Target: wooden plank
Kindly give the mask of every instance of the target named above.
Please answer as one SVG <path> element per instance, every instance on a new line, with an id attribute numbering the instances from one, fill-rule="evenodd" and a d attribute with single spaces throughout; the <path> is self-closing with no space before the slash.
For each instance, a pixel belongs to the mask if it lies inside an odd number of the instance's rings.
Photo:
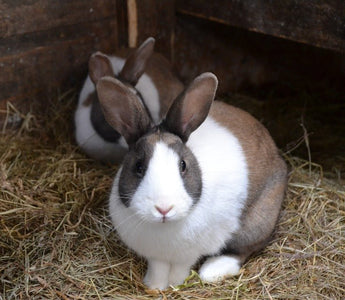
<path id="1" fill-rule="evenodd" d="M 222 23 L 247 29 L 253 31 L 284 38 L 325 48 L 341 51 L 345 51 L 345 1 L 341 0 L 302 0 L 298 1 L 294 0 L 275 1 L 257 0 L 256 1 L 246 0 L 241 1 L 235 0 L 199 1 L 197 0 L 176 0 L 176 4 L 177 12 Z"/>
<path id="2" fill-rule="evenodd" d="M 58 27 L 93 21 L 113 16 L 116 9 L 116 1 L 112 0 L 61 0 L 57 1 L 45 0 L 34 0 L 30 1 L 12 0 L 0 0 L 0 12 L 2 17 L 0 20 L 0 37 L 5 38 L 5 37 L 16 36 L 27 33 L 47 30 Z"/>
<path id="3" fill-rule="evenodd" d="M 242 91 L 255 90 L 257 94 L 268 94 L 274 84 L 274 89 L 281 88 L 283 93 L 292 93 L 303 86 L 307 90 L 329 85 L 338 90 L 344 92 L 345 88 L 344 67 L 345 60 L 341 53 L 270 36 L 261 34 L 203 19 L 179 14 L 176 20 L 176 26 L 175 61 L 174 66 L 184 82 L 188 82 L 201 73 L 209 71 L 214 72 L 219 79 L 218 94 Z"/>
<path id="4" fill-rule="evenodd" d="M 97 50 L 101 50 L 106 52 L 113 51 L 116 45 L 116 21 L 114 19 L 73 26 L 63 27 L 49 31 L 40 32 L 27 34 L 19 39 L 14 37 L 3 39 L 0 48 L 0 66 L 1 68 L 0 81 L 1 90 L 0 101 L 10 100 L 15 101 L 20 98 L 27 97 L 41 91 L 59 87 L 64 88 L 63 84 L 70 83 L 64 87 L 71 86 L 71 82 L 76 83 L 81 80 L 81 75 L 85 76 L 88 59 L 91 53 Z"/>
<path id="5" fill-rule="evenodd" d="M 59 90 L 63 92 L 72 87 L 78 89 L 87 74 L 87 63 L 90 55 L 95 51 L 113 52 L 119 47 L 118 40 L 117 12 L 120 4 L 125 0 L 62 0 L 58 1 L 50 0 L 33 0 L 29 1 L 19 0 L 0 0 L 0 71 L 0 125 L 5 119 L 4 109 L 11 103 L 22 112 L 26 112 L 30 107 L 38 107 L 45 104 L 45 99 L 53 95 Z"/>
<path id="6" fill-rule="evenodd" d="M 256 43 L 248 32 L 243 30 L 232 30 L 235 28 L 202 19 L 182 15 L 177 17 L 176 26 L 175 60 L 174 64 L 184 82 L 189 82 L 195 77 L 204 72 L 211 72 L 215 73 L 219 80 L 219 85 L 217 91 L 218 94 L 222 94 L 242 90 L 246 87 L 260 86 L 271 81 L 275 73 L 266 65 L 266 60 L 260 48 L 256 47 Z"/>
<path id="7" fill-rule="evenodd" d="M 173 60 L 174 37 L 175 23 L 175 0 L 146 0 L 144 1 L 136 0 L 137 18 L 137 45 L 144 41 L 147 37 L 151 36 L 155 37 L 156 41 L 155 50 L 163 54 L 168 59 Z"/>
<path id="8" fill-rule="evenodd" d="M 127 4 L 127 0 L 116 0 L 116 10 L 117 26 L 118 40 L 118 44 L 122 47 L 128 47 L 128 17 Z"/>
<path id="9" fill-rule="evenodd" d="M 46 30 L 40 30 L 1 38 L 0 50 L 0 125 L 4 122 L 5 116 L 4 111 L 10 101 L 16 108 L 25 113 L 31 107 L 39 107 L 45 104 L 45 99 L 55 94 L 58 90 L 65 91 L 71 88 L 79 88 L 87 73 L 87 64 L 90 54 L 96 51 L 113 52 L 119 47 L 118 42 L 116 14 L 116 5 L 111 12 L 107 11 L 106 18 L 92 21 L 85 18 L 81 20 L 75 20 L 76 24 L 59 26 Z"/>

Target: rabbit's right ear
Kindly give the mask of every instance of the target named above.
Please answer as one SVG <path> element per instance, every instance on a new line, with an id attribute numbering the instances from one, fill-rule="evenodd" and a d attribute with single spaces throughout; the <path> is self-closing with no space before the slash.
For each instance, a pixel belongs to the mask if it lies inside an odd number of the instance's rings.
<path id="1" fill-rule="evenodd" d="M 154 49 L 155 40 L 152 36 L 143 42 L 139 48 L 135 50 L 132 54 L 130 54 L 125 63 L 119 75 L 119 79 L 121 79 L 135 86 L 140 78 L 144 72 L 146 67 L 146 63 L 153 53 Z"/>
<path id="2" fill-rule="evenodd" d="M 212 103 L 214 99 L 218 83 L 217 77 L 211 73 L 203 73 L 194 79 L 184 92 L 174 101 L 169 110 L 163 124 L 169 131 L 179 136 L 183 142 L 187 141 L 191 133 L 197 129 L 204 121 L 208 115 Z"/>
<path id="3" fill-rule="evenodd" d="M 91 56 L 89 60 L 89 75 L 91 79 L 95 85 L 97 84 L 98 80 L 105 76 L 114 76 L 114 74 L 109 57 L 104 54 L 98 51 Z"/>
<path id="4" fill-rule="evenodd" d="M 126 142 L 130 145 L 134 143 L 151 128 L 151 120 L 144 107 L 140 102 L 137 97 L 128 87 L 118 80 L 112 77 L 102 77 L 97 84 L 97 90 L 98 96 L 105 118 L 109 124 L 125 138 Z"/>

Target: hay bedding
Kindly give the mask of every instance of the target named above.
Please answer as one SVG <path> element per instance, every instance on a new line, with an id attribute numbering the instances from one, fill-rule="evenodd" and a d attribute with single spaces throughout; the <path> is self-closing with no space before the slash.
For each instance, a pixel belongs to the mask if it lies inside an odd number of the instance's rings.
<path id="1" fill-rule="evenodd" d="M 73 141 L 70 116 L 75 97 L 68 96 L 60 98 L 46 118 L 30 115 L 23 116 L 25 120 L 20 130 L 8 130 L 0 136 L 0 299 L 211 299 L 303 299 L 342 299 L 345 294 L 345 188 L 332 181 L 325 179 L 321 167 L 293 157 L 286 157 L 291 167 L 291 172 L 288 190 L 280 220 L 274 239 L 266 249 L 248 261 L 238 276 L 226 280 L 219 284 L 202 284 L 196 273 L 192 273 L 184 285 L 164 292 L 148 291 L 141 282 L 145 269 L 145 262 L 136 256 L 121 244 L 113 230 L 107 216 L 106 201 L 116 167 L 102 165 L 88 159 L 78 151 Z"/>

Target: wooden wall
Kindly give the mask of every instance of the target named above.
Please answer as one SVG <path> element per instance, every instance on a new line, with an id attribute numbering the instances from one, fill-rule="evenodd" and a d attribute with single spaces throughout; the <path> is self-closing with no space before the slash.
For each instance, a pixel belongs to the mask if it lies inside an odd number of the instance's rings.
<path id="1" fill-rule="evenodd" d="M 202 71 L 214 71 L 220 79 L 220 93 L 263 87 L 273 82 L 297 82 L 306 77 L 315 82 L 325 79 L 338 83 L 344 82 L 345 64 L 344 56 L 345 42 L 345 4 L 344 0 L 321 1 L 301 0 L 268 1 L 260 0 L 225 0 L 209 1 L 187 0 L 55 0 L 0 0 L 0 124 L 4 119 L 6 107 L 9 102 L 24 111 L 36 103 L 44 104 L 47 97 L 58 90 L 63 91 L 73 87 L 77 90 L 86 75 L 88 58 L 92 52 L 99 50 L 110 53 L 123 46 L 137 46 L 150 35 L 156 38 L 156 49 L 172 61 L 181 78 L 187 82 Z"/>
<path id="2" fill-rule="evenodd" d="M 345 2 L 342 0 L 286 0 L 278 1 L 256 0 L 229 0 L 203 1 L 202 6 L 198 0 L 176 0 L 177 11 L 181 13 L 216 22 L 245 29 L 251 31 L 262 33 L 273 36 L 333 50 L 344 51 L 345 47 Z"/>
<path id="3" fill-rule="evenodd" d="M 319 81 L 329 81 L 341 88 L 345 79 L 345 2 L 341 0 L 321 0 L 316 2 L 311 0 L 286 0 L 282 1 L 246 0 L 241 1 L 233 0 L 202 1 L 196 0 L 134 1 L 137 7 L 137 24 L 134 28 L 137 44 L 151 34 L 157 37 L 157 49 L 170 58 L 183 81 L 187 82 L 202 72 L 209 71 L 215 72 L 220 79 L 219 94 L 250 89 L 270 88 L 271 85 L 280 82 L 285 86 L 298 85 L 304 80 L 306 85 L 317 85 Z"/>
<path id="4" fill-rule="evenodd" d="M 44 103 L 51 94 L 50 92 L 59 90 L 64 91 L 80 83 L 86 72 L 88 58 L 93 51 L 101 49 L 106 52 L 114 51 L 118 47 L 117 12 L 121 3 L 113 0 L 61 0 L 57 1 L 45 0 L 19 1 L 6 0 L 0 0 L 0 66 L 0 121 L 4 119 L 6 107 L 9 101 L 19 109 L 25 111 L 32 105 L 38 102 Z"/>
<path id="5" fill-rule="evenodd" d="M 261 34 L 215 22 L 182 14 L 178 14 L 176 22 L 175 33 L 177 42 L 175 46 L 174 51 L 175 66 L 184 81 L 189 81 L 201 72 L 210 71 L 216 73 L 220 80 L 219 94 L 230 92 L 250 91 L 257 92 L 264 89 L 267 93 L 271 87 L 279 85 L 281 89 L 297 90 L 302 87 L 307 88 L 318 87 L 329 84 L 345 92 L 345 62 L 344 55 L 340 52 L 279 38 L 269 35 Z"/>

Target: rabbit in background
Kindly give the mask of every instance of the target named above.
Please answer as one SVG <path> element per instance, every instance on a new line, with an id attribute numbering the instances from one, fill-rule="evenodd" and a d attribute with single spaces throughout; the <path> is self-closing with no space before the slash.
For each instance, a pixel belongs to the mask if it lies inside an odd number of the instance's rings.
<path id="1" fill-rule="evenodd" d="M 155 39 L 151 37 L 146 40 L 136 49 L 125 49 L 119 50 L 117 55 L 113 56 L 108 56 L 100 52 L 93 53 L 89 61 L 89 74 L 81 90 L 75 115 L 75 132 L 76 140 L 81 149 L 92 158 L 106 162 L 119 163 L 122 159 L 128 149 L 128 144 L 118 131 L 112 128 L 105 119 L 99 102 L 95 86 L 101 77 L 108 76 L 114 77 L 123 82 L 127 89 L 132 91 L 136 96 L 138 103 L 143 106 L 154 123 L 158 124 L 166 113 L 172 102 L 183 89 L 183 85 L 175 75 L 169 62 L 160 54 L 154 52 Z"/>

